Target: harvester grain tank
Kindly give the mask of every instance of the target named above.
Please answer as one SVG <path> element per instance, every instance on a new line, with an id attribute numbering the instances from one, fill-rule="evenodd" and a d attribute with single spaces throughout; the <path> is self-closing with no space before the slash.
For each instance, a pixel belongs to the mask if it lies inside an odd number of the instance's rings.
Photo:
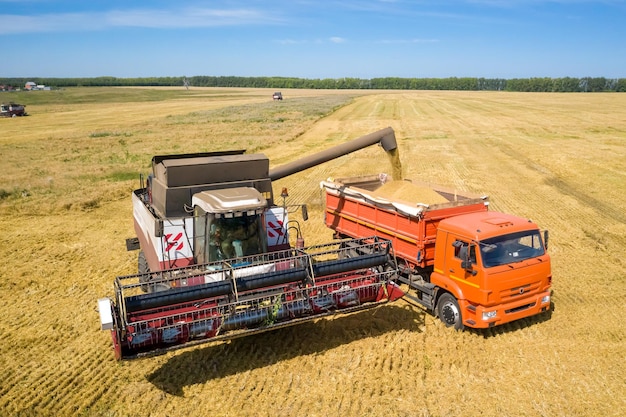
<path id="1" fill-rule="evenodd" d="M 486 196 L 460 194 L 456 191 L 409 183 L 402 189 L 399 197 L 387 194 L 385 187 L 403 183 L 390 180 L 386 174 L 375 175 L 322 181 L 321 186 L 325 191 L 325 221 L 339 239 L 360 238 L 373 235 L 392 242 L 400 274 L 398 279 L 414 291 L 405 295 L 436 314 L 447 326 L 459 329 L 465 327 L 486 328 L 542 313 L 550 309 L 551 287 L 550 258 L 546 251 L 548 238 L 547 231 L 542 236 L 537 225 L 529 220 L 503 213 L 488 211 L 488 200 Z M 432 201 L 418 202 L 418 194 Z"/>
<path id="2" fill-rule="evenodd" d="M 131 194 L 136 238 L 127 240 L 128 250 L 139 249 L 138 274 L 120 277 L 115 280 L 115 301 L 105 298 L 99 300 L 101 328 L 110 330 L 117 359 L 131 358 L 210 341 L 231 338 L 294 324 L 326 315 L 368 308 L 400 298 L 403 294 L 393 282 L 395 275 L 392 245 L 389 241 L 372 237 L 348 240 L 354 253 L 347 257 L 341 241 L 305 248 L 298 224 L 288 219 L 292 206 L 275 204 L 272 181 L 377 143 L 387 150 L 397 148 L 393 129 L 387 128 L 272 170 L 265 155 L 234 151 L 158 156 L 152 159 L 153 169 L 145 184 Z M 290 244 L 289 231 L 295 231 L 298 238 L 294 247 Z"/>

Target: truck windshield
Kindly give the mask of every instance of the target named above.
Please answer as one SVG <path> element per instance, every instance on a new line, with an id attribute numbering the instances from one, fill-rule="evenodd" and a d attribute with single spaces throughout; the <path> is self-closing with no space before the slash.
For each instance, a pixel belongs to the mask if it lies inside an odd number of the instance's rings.
<path id="1" fill-rule="evenodd" d="M 480 250 L 483 264 L 486 268 L 518 262 L 539 256 L 544 255 L 545 251 L 539 230 L 527 231 L 504 235 L 489 239 L 484 240 L 480 242 Z"/>

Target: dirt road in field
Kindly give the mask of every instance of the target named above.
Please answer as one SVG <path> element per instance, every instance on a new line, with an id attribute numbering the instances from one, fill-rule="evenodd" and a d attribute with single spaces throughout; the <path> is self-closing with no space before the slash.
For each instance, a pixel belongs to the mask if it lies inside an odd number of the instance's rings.
<path id="1" fill-rule="evenodd" d="M 626 96 L 615 94 L 532 94 L 433 92 L 378 92 L 354 95 L 350 104 L 306 124 L 263 150 L 275 166 L 391 125 L 397 134 L 404 177 L 491 196 L 491 208 L 529 217 L 551 232 L 550 251 L 553 262 L 554 312 L 485 331 L 452 332 L 423 310 L 404 301 L 365 312 L 328 319 L 222 343 L 213 343 L 148 359 L 119 363 L 114 360 L 108 333 L 99 331 L 96 299 L 112 295 L 113 277 L 136 271 L 136 253 L 124 251 L 123 239 L 133 235 L 129 194 L 136 182 L 114 182 L 105 162 L 124 157 L 119 169 L 149 164 L 132 156 L 144 146 L 161 152 L 205 146 L 211 132 L 219 132 L 216 147 L 226 140 L 239 147 L 235 137 L 251 126 L 225 131 L 225 122 L 201 113 L 229 105 L 229 100 L 127 104 L 130 118 L 113 120 L 109 112 L 94 108 L 58 110 L 61 124 L 26 134 L 15 131 L 3 154 L 20 145 L 31 154 L 9 166 L 19 189 L 30 189 L 31 197 L 8 197 L 1 201 L 0 235 L 5 262 L 0 268 L 0 337 L 0 415 L 15 416 L 334 416 L 460 416 L 620 416 L 626 408 L 624 353 L 626 349 L 625 301 L 626 196 Z M 307 244 L 321 243 L 332 236 L 321 222 L 320 179 L 390 171 L 392 167 L 382 148 L 371 147 L 278 181 L 273 188 L 288 187 L 291 201 L 308 203 L 311 218 L 303 227 Z M 76 158 L 65 162 L 59 149 L 40 145 L 46 134 L 55 147 L 67 142 Z M 93 166 L 88 177 L 61 176 L 83 162 L 80 169 Z M 27 178 L 55 176 L 37 188 L 28 188 Z M 62 166 L 45 168 L 35 164 L 48 154 Z M 97 131 L 129 134 L 102 138 L 88 136 Z M 202 116 L 202 124 L 192 124 L 186 109 Z M 256 103 L 263 94 L 252 93 L 245 104 Z M 146 114 L 150 108 L 168 113 L 162 117 Z M 75 184 L 65 195 L 57 184 Z M 77 128 L 77 119 L 85 120 L 86 126 Z M 2 189 L 13 187 L 5 177 Z M 309 90 L 300 96 L 318 97 Z"/>

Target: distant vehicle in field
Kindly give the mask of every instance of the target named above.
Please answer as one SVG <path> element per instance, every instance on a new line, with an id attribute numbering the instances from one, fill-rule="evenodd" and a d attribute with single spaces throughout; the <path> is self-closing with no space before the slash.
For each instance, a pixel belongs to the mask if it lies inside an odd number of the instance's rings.
<path id="1" fill-rule="evenodd" d="M 27 114 L 25 110 L 25 105 L 14 103 L 4 104 L 4 103 L 0 105 L 0 117 L 7 117 L 26 116 Z"/>
<path id="2" fill-rule="evenodd" d="M 275 92 L 272 97 L 273 97 L 273 100 L 283 100 L 283 97 L 281 92 Z"/>

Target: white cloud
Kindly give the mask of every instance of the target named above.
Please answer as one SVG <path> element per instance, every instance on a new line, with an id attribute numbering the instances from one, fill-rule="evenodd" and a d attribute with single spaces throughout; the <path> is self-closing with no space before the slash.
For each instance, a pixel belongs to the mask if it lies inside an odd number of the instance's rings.
<path id="1" fill-rule="evenodd" d="M 36 33 L 66 31 L 69 29 L 73 31 L 94 30 L 102 29 L 104 26 L 102 19 L 98 19 L 94 15 L 82 13 L 66 13 L 64 14 L 45 15 L 33 16 L 11 15 L 0 15 L 0 34 Z"/>
<path id="2" fill-rule="evenodd" d="M 256 24 L 263 25 L 283 23 L 281 19 L 274 14 L 270 15 L 263 11 L 252 9 L 221 9 L 187 8 L 172 10 L 144 9 L 116 10 L 105 12 L 64 13 L 55 13 L 35 15 L 20 15 L 0 14 L 0 34 L 33 33 L 81 31 L 91 30 L 99 30 L 112 27 L 134 27 L 170 29 L 227 26 Z"/>
<path id="3" fill-rule="evenodd" d="M 413 39 L 392 39 L 380 40 L 375 43 L 382 44 L 405 44 L 436 43 L 440 41 L 437 39 L 422 39 L 417 38 Z"/>
<path id="4" fill-rule="evenodd" d="M 116 11 L 108 12 L 105 16 L 107 23 L 113 26 L 138 27 L 161 28 L 183 28 L 225 26 L 252 24 L 265 24 L 276 22 L 276 18 L 257 10 L 247 9 L 223 10 L 195 8 L 187 8 L 180 11 L 158 10 L 136 10 Z"/>
<path id="5" fill-rule="evenodd" d="M 337 37 L 330 37 L 329 40 L 330 42 L 335 43 L 345 43 L 346 41 L 346 39 L 345 38 Z"/>
<path id="6" fill-rule="evenodd" d="M 283 39 L 279 39 L 281 40 L 276 40 L 277 43 L 285 45 L 293 45 L 304 44 L 308 42 L 305 40 L 284 39 Z"/>

